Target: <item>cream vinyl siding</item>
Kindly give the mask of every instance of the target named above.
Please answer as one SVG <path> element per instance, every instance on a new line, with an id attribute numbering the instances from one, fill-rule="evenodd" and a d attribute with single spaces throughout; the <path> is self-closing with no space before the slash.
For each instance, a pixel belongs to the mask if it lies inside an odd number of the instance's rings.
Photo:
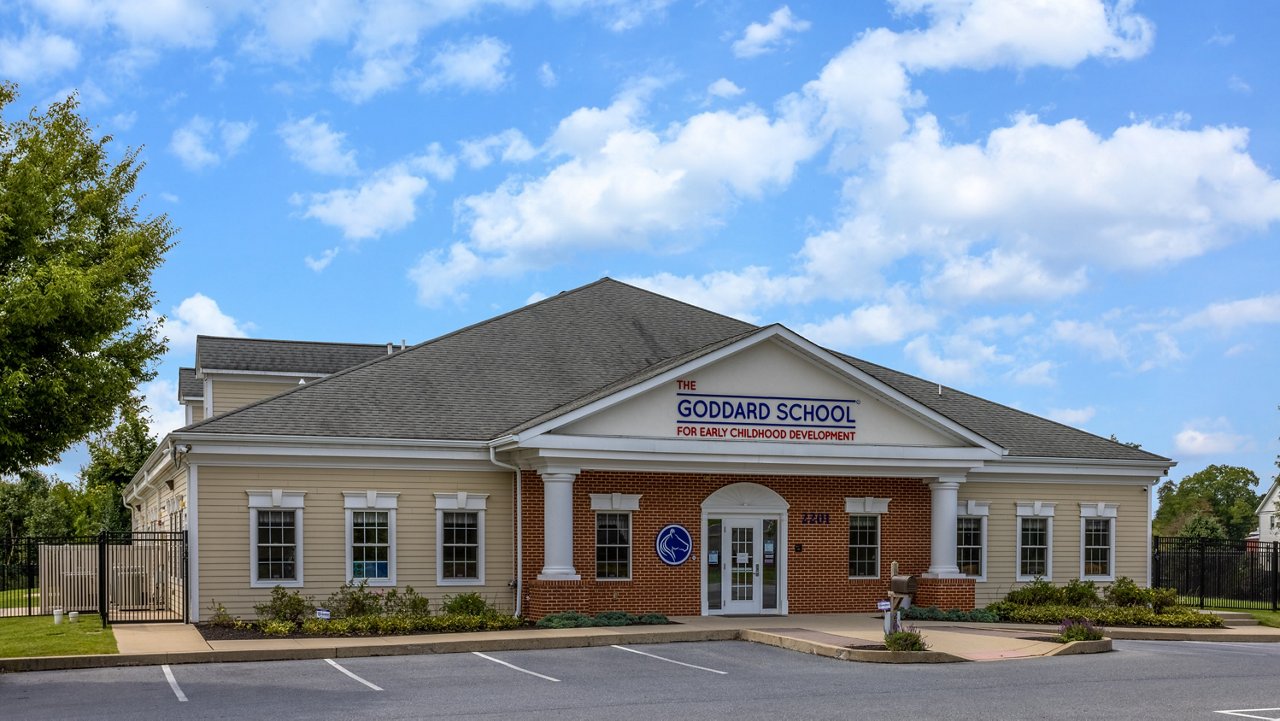
<path id="1" fill-rule="evenodd" d="M 963 505 L 966 500 L 989 501 L 986 582 L 977 583 L 975 600 L 978 607 L 1000 600 L 1013 588 L 1024 584 L 1017 583 L 1017 528 L 1016 503 L 1039 501 L 1057 503 L 1052 521 L 1052 581 L 1059 586 L 1081 574 L 1081 528 L 1080 503 L 1113 503 L 1119 506 L 1114 526 L 1115 540 L 1114 576 L 1129 576 L 1141 585 L 1145 585 L 1148 565 L 1149 493 L 1143 485 L 1064 484 L 964 482 L 959 489 L 959 502 Z M 1108 582 L 1096 582 L 1101 589 Z"/>
<path id="2" fill-rule="evenodd" d="M 193 423 L 204 419 L 204 406 L 202 402 L 197 401 L 193 401 L 187 405 L 191 410 L 192 421 Z"/>
<path id="3" fill-rule="evenodd" d="M 297 382 L 253 381 L 234 381 L 214 379 L 211 384 L 215 416 L 250 404 L 296 387 Z"/>
<path id="4" fill-rule="evenodd" d="M 514 607 L 514 592 L 507 584 L 514 579 L 513 496 L 511 474 L 438 471 L 230 467 L 201 465 L 199 469 L 199 606 L 203 617 L 215 600 L 232 614 L 249 619 L 256 617 L 253 606 L 269 598 L 271 588 L 250 588 L 250 513 L 246 490 L 304 491 L 301 593 L 321 603 L 346 582 L 346 565 L 344 491 L 399 492 L 396 522 L 396 578 L 399 589 L 408 586 L 429 597 L 435 610 L 445 595 L 478 592 L 493 605 L 509 612 Z M 436 508 L 434 493 L 488 493 L 485 542 L 486 585 L 441 587 L 436 586 Z"/>
<path id="5" fill-rule="evenodd" d="M 132 507 L 132 526 L 134 531 L 167 531 L 184 530 L 180 528 L 170 528 L 166 507 L 169 500 L 175 498 L 186 498 L 188 481 L 187 470 L 183 467 L 170 477 L 174 483 L 174 487 L 171 491 L 165 482 L 158 480 L 136 500 L 131 501 L 131 505 L 142 505 L 142 511 Z M 163 524 L 156 523 L 161 519 L 165 520 Z"/>

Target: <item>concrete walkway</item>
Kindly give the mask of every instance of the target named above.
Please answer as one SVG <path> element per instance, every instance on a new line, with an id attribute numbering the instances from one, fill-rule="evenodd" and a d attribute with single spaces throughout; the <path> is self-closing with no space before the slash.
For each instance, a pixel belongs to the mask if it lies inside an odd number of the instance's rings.
<path id="1" fill-rule="evenodd" d="M 521 629 L 509 631 L 377 637 L 205 641 L 193 626 L 177 624 L 117 624 L 113 628 L 120 654 L 113 655 L 0 659 L 0 671 L 44 670 L 125 665 L 277 660 L 514 650 L 740 639 L 849 660 L 888 662 L 940 662 L 1021 659 L 1104 650 L 1110 647 L 1063 645 L 1048 640 L 1057 627 L 1022 624 L 976 624 L 945 622 L 911 622 L 923 635 L 931 650 L 925 654 L 895 654 L 858 648 L 883 643 L 882 620 L 867 614 L 827 614 L 780 617 L 677 617 L 672 625 L 566 629 Z M 1280 628 L 1247 626 L 1222 629 L 1107 628 L 1107 636 L 1117 639 L 1280 642 Z"/>

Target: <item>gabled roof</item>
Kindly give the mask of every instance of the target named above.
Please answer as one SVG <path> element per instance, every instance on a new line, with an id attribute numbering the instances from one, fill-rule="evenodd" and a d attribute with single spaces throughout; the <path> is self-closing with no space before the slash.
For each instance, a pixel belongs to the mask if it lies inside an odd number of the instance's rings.
<path id="1" fill-rule="evenodd" d="M 1260 501 L 1254 512 L 1255 515 L 1263 513 L 1266 508 L 1272 503 L 1280 489 L 1280 477 L 1279 475 L 1269 488 L 1262 496 Z"/>
<path id="2" fill-rule="evenodd" d="M 199 335 L 196 344 L 196 365 L 202 372 L 219 370 L 285 373 L 330 374 L 388 354 L 386 344 L 358 344 L 222 337 Z"/>
<path id="3" fill-rule="evenodd" d="M 190 399 L 199 399 L 203 398 L 203 383 L 196 377 L 195 368 L 179 368 L 179 378 L 178 389 L 179 401 Z"/>
<path id="4" fill-rule="evenodd" d="M 387 356 L 383 356 L 250 405 L 184 428 L 200 433 L 370 438 L 487 441 L 541 423 L 724 346 L 759 329 L 755 326 L 606 278 Z M 921 379 L 846 355 L 835 355 L 905 396 L 1019 456 L 1144 461 L 1170 460 L 949 388 Z"/>

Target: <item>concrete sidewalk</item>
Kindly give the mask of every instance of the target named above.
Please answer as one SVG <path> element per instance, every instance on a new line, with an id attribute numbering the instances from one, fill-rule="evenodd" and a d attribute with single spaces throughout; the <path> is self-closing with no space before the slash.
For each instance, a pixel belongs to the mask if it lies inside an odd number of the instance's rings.
<path id="1" fill-rule="evenodd" d="M 1038 658 L 1052 655 L 1109 650 L 1110 646 L 1062 645 L 1048 640 L 1057 627 L 1022 624 L 986 624 L 943 622 L 911 622 L 923 635 L 931 650 L 924 653 L 896 654 L 859 648 L 883 643 L 882 620 L 868 614 L 824 614 L 781 617 L 676 617 L 672 625 L 565 629 L 521 629 L 509 631 L 379 637 L 238 640 L 206 642 L 193 626 L 178 624 L 117 624 L 113 628 L 120 653 L 113 655 L 0 659 L 0 672 L 131 665 L 333 658 L 342 657 L 516 650 L 719 640 L 747 640 L 835 658 L 877 662 L 948 662 Z M 1114 639 L 1280 642 L 1280 628 L 1248 626 L 1222 629 L 1107 628 L 1107 636 Z"/>

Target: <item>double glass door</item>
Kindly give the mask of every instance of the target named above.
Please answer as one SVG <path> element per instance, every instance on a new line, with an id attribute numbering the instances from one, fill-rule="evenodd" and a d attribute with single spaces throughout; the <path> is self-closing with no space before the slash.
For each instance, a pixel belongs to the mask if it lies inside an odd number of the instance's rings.
<path id="1" fill-rule="evenodd" d="M 729 518 L 708 518 L 707 587 L 708 610 L 713 613 L 730 614 L 758 614 L 777 611 L 778 605 L 778 520 L 768 518 Z"/>

